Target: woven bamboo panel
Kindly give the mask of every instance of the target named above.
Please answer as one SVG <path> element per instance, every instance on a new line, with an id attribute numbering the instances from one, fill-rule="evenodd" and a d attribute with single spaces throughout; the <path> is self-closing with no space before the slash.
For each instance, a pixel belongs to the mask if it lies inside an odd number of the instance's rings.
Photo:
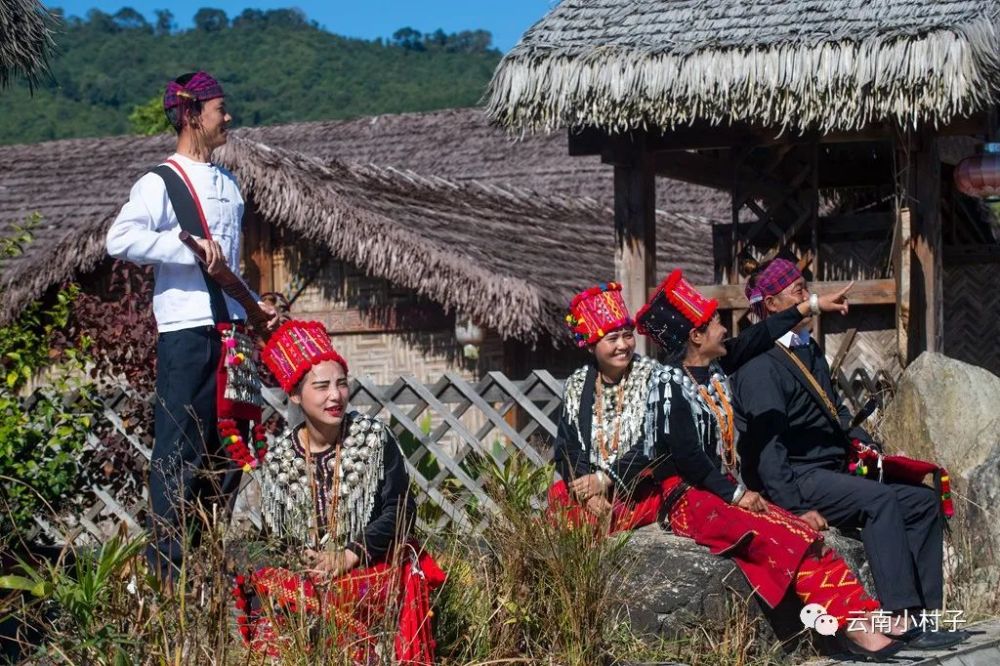
<path id="1" fill-rule="evenodd" d="M 859 369 L 863 369 L 873 375 L 884 372 L 893 377 L 898 376 L 902 370 L 898 360 L 894 314 L 894 308 L 889 306 L 870 306 L 862 308 L 854 308 L 847 316 L 825 315 L 821 323 L 824 334 L 824 349 L 830 362 L 836 358 L 851 329 L 857 330 L 841 366 L 848 375 Z"/>
<path id="2" fill-rule="evenodd" d="M 996 374 L 1000 374 L 1000 323 L 1000 263 L 988 262 L 946 267 L 944 273 L 944 348 L 948 356 L 982 367 Z"/>
<path id="3" fill-rule="evenodd" d="M 864 280 L 888 278 L 892 276 L 890 257 L 891 238 L 881 240 L 858 240 L 843 242 L 821 242 L 819 251 L 821 260 L 819 266 L 820 281 Z"/>

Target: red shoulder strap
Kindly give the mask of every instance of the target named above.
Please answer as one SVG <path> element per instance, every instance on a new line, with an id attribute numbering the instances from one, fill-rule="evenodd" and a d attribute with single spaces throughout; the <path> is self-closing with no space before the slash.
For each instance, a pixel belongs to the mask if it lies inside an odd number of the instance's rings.
<path id="1" fill-rule="evenodd" d="M 165 161 L 178 172 L 186 185 L 194 201 L 204 234 L 204 238 L 208 239 L 212 238 L 203 209 L 196 191 L 187 174 L 177 161 L 169 159 Z"/>

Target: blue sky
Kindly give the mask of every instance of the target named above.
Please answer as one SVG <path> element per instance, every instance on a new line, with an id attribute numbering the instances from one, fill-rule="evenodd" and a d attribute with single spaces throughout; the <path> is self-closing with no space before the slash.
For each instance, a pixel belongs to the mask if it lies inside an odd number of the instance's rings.
<path id="1" fill-rule="evenodd" d="M 133 7 L 152 21 L 155 9 L 170 9 L 180 27 L 189 27 L 194 14 L 201 7 L 222 8 L 231 18 L 247 7 L 262 9 L 296 7 L 331 32 L 347 36 L 367 38 L 388 37 L 399 28 L 409 26 L 422 32 L 431 32 L 439 27 L 447 32 L 483 28 L 493 33 L 495 46 L 505 51 L 511 48 L 523 32 L 546 13 L 556 0 L 398 0 L 370 0 L 348 2 L 344 0 L 306 0 L 279 2 L 263 0 L 256 2 L 221 2 L 210 0 L 50 0 L 44 4 L 53 7 L 61 7 L 69 15 L 85 16 L 89 9 L 96 8 L 111 14 L 126 6 Z"/>

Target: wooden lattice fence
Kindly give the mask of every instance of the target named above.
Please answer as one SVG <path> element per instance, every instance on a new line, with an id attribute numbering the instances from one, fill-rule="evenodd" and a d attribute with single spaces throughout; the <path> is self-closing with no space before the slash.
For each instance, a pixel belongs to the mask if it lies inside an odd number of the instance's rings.
<path id="1" fill-rule="evenodd" d="M 485 516 L 496 507 L 484 491 L 477 461 L 488 455 L 502 465 L 516 451 L 536 467 L 548 463 L 561 401 L 562 383 L 546 371 L 535 371 L 527 379 L 515 381 L 496 371 L 473 383 L 454 373 L 447 373 L 436 382 L 427 385 L 411 377 L 401 377 L 391 385 L 381 387 L 365 376 L 351 381 L 351 408 L 389 423 L 406 455 L 422 527 L 432 530 L 448 529 L 473 530 L 481 528 Z M 145 483 L 110 484 L 93 482 L 87 489 L 86 509 L 57 525 L 40 517 L 35 520 L 41 530 L 54 542 L 104 540 L 123 522 L 132 530 L 139 530 L 146 505 Z M 113 429 L 128 442 L 134 468 L 146 469 L 151 455 L 151 435 L 122 420 L 118 413 L 131 401 L 153 399 L 128 390 L 119 390 L 101 402 L 102 425 Z M 276 414 L 285 420 L 289 415 L 287 397 L 278 389 L 265 389 L 265 419 Z M 246 510 L 240 518 L 260 525 L 253 501 L 236 503 Z M 255 481 L 252 474 L 241 492 L 253 497 Z M 93 451 L 102 444 L 92 433 L 90 445 Z"/>
<path id="2" fill-rule="evenodd" d="M 365 376 L 351 381 L 351 406 L 364 414 L 381 417 L 394 431 L 405 454 L 418 507 L 418 522 L 424 530 L 480 530 L 495 505 L 483 488 L 479 462 L 490 456 L 501 465 L 516 452 L 537 468 L 549 462 L 561 404 L 562 382 L 543 370 L 536 370 L 524 380 L 513 380 L 498 372 L 490 372 L 474 383 L 454 373 L 447 373 L 435 382 L 426 384 L 412 377 L 399 377 L 392 385 L 378 385 Z M 88 485 L 84 510 L 55 524 L 38 516 L 38 529 L 55 543 L 103 541 L 123 523 L 134 532 L 140 530 L 146 506 L 146 486 L 141 478 L 105 480 Z M 147 470 L 151 452 L 151 432 L 121 418 L 132 401 L 153 399 L 130 390 L 119 390 L 101 402 L 99 417 L 104 428 L 111 428 L 126 441 L 132 469 Z M 891 389 L 891 378 L 878 374 L 874 376 L 859 368 L 846 373 L 834 358 L 835 374 L 852 410 L 860 410 L 869 396 Z M 249 476 L 241 493 L 243 501 L 237 503 L 237 518 L 260 526 L 253 475 Z M 266 389 L 265 417 L 289 418 L 288 398 L 278 389 Z M 90 446 L 93 453 L 103 444 L 95 434 L 90 434 Z"/>

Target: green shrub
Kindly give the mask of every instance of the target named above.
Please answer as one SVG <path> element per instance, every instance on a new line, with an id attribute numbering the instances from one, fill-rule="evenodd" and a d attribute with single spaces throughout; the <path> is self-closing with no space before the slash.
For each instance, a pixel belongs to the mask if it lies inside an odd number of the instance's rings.
<path id="1" fill-rule="evenodd" d="M 81 483 L 80 461 L 93 420 L 93 408 L 84 368 L 86 360 L 87 339 L 71 342 L 66 340 L 63 333 L 69 321 L 72 304 L 78 293 L 77 286 L 70 285 L 57 293 L 50 302 L 38 301 L 28 306 L 14 322 L 0 328 L 0 480 L 0 538 L 10 538 L 16 531 L 30 528 L 36 515 L 58 509 L 75 494 Z M 29 228 L 38 222 L 36 217 L 0 244 L 0 256 L 14 256 L 20 253 L 22 245 L 31 241 Z M 26 396 L 27 387 L 36 380 L 41 386 Z"/>

